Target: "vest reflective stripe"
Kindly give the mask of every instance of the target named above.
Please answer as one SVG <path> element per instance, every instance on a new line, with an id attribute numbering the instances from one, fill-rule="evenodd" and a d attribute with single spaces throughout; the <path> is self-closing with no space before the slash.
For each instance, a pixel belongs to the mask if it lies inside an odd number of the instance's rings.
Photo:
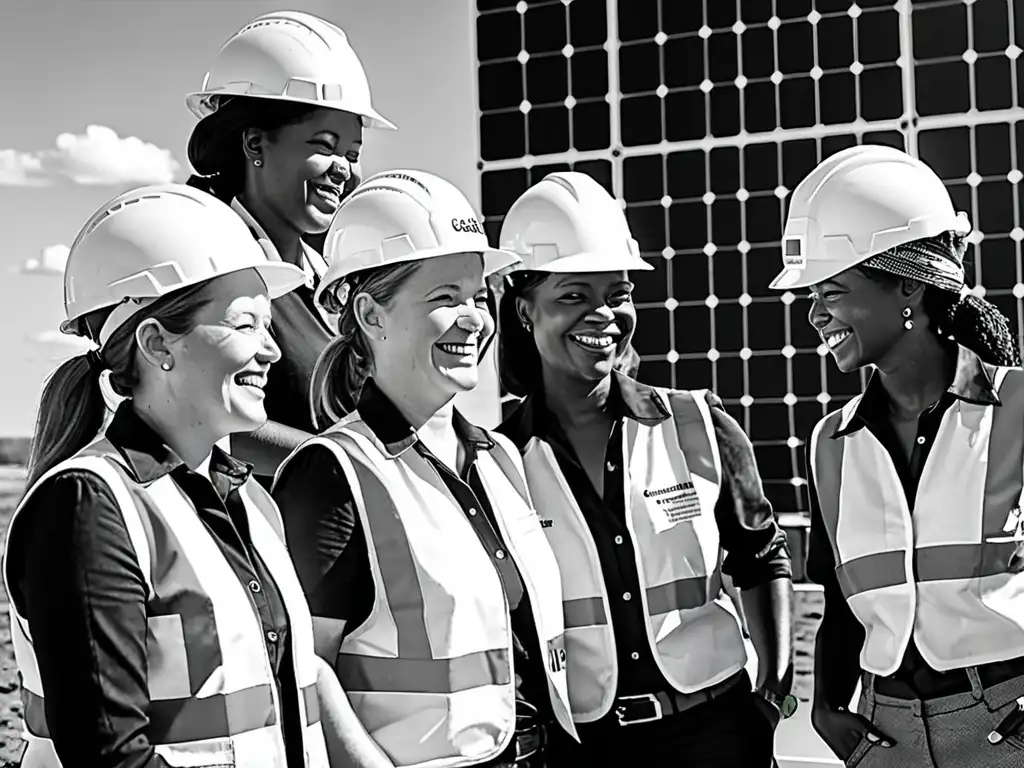
<path id="1" fill-rule="evenodd" d="M 702 393 L 658 391 L 674 416 L 650 427 L 630 419 L 625 420 L 622 463 L 627 504 L 626 522 L 642 588 L 639 596 L 647 619 L 647 635 L 657 665 L 671 685 L 686 693 L 698 691 L 724 680 L 744 667 L 747 657 L 737 611 L 722 589 L 721 554 L 714 508 L 719 495 L 721 466 L 711 416 Z M 608 600 L 624 598 L 608 595 L 596 546 L 588 524 L 548 444 L 535 437 L 525 446 L 524 461 L 529 489 L 534 498 L 545 500 L 540 510 L 551 522 L 544 530 L 561 566 L 570 698 L 575 722 L 593 722 L 609 712 L 618 689 L 617 649 Z"/>
<path id="2" fill-rule="evenodd" d="M 1003 404 L 996 406 L 957 401 L 945 412 L 921 477 L 912 515 L 891 459 L 882 445 L 866 427 L 834 440 L 830 435 L 853 418 L 860 396 L 819 422 L 811 436 L 815 485 L 842 592 L 867 634 L 860 661 L 865 670 L 882 675 L 892 674 L 898 667 L 912 637 L 928 664 L 941 671 L 992 662 L 1024 655 L 1024 606 L 1014 594 L 1024 588 L 1024 577 L 1007 573 L 1008 562 L 1016 547 L 1013 536 L 1019 514 L 1024 475 L 1024 373 L 1017 369 L 999 368 L 994 383 Z"/>
<path id="3" fill-rule="evenodd" d="M 147 671 L 149 695 L 147 738 L 171 765 L 242 765 L 260 768 L 286 768 L 277 694 L 261 624 L 252 605 L 247 586 L 241 583 L 186 498 L 168 475 L 142 488 L 128 477 L 114 448 L 102 440 L 47 473 L 26 495 L 26 500 L 48 477 L 72 469 L 93 472 L 110 487 L 117 500 L 150 593 L 147 603 Z M 327 768 L 326 748 L 320 722 L 311 622 L 298 581 L 273 522 L 281 520 L 267 492 L 251 481 L 241 489 L 253 545 L 273 578 L 288 612 L 307 768 Z M 11 602 L 12 638 L 23 683 L 28 750 L 34 765 L 59 767 L 45 719 L 43 692 L 28 625 Z"/>
<path id="4" fill-rule="evenodd" d="M 392 458 L 365 424 L 354 414 L 320 437 L 307 442 L 330 448 L 348 479 L 368 542 L 376 592 L 370 616 L 343 639 L 335 669 L 363 726 L 396 766 L 454 766 L 480 763 L 499 755 L 513 736 L 515 717 L 510 618 L 500 578 L 465 514 L 433 467 L 413 449 Z M 480 451 L 477 466 L 509 554 L 518 567 L 533 607 L 541 644 L 547 648 L 549 691 L 554 711 L 570 733 L 576 734 L 568 712 L 557 566 L 545 542 L 520 470 L 518 480 L 506 476 L 502 467 L 514 471 L 519 455 L 498 443 L 491 451 Z M 554 596 L 539 594 L 535 584 L 555 585 Z"/>

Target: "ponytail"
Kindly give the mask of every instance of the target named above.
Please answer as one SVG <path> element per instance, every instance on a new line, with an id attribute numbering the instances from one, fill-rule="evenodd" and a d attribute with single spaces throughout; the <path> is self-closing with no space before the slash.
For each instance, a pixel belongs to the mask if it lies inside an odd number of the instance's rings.
<path id="1" fill-rule="evenodd" d="M 322 351 L 314 367 L 310 382 L 309 399 L 310 413 L 315 430 L 321 431 L 356 409 L 363 386 L 373 373 L 373 359 L 369 341 L 358 323 L 354 307 L 358 295 L 367 294 L 380 305 L 388 306 L 398 291 L 420 266 L 419 260 L 363 270 L 342 280 L 325 290 L 324 297 L 329 310 L 338 314 L 338 334 Z M 344 301 L 337 298 L 343 291 L 346 295 Z"/>
<path id="2" fill-rule="evenodd" d="M 1022 362 L 1019 340 L 1011 330 L 1009 321 L 995 305 L 973 294 L 968 294 L 961 298 L 956 294 L 928 286 L 925 291 L 923 304 L 925 311 L 932 320 L 930 326 L 941 338 L 953 340 L 974 352 L 986 363 L 999 366 L 1020 367 Z"/>
<path id="3" fill-rule="evenodd" d="M 103 424 L 106 411 L 106 404 L 100 386 L 100 367 L 93 364 L 91 353 L 70 358 L 59 366 L 45 382 L 30 448 L 28 482 L 29 488 L 43 475 L 59 463 L 71 457 L 95 439 Z"/>

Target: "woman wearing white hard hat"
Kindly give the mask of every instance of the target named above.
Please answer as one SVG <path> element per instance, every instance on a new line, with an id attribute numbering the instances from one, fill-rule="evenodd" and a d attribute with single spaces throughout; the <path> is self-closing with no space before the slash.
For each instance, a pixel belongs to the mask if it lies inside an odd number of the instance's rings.
<path id="1" fill-rule="evenodd" d="M 460 191 L 444 180 L 422 171 L 394 171 L 371 176 L 342 205 L 325 241 L 331 267 L 317 294 L 321 303 L 340 314 L 340 334 L 319 361 L 310 398 L 318 420 L 328 428 L 283 462 L 273 490 L 285 520 L 289 547 L 312 607 L 318 652 L 333 665 L 365 730 L 396 766 L 543 766 L 545 732 L 562 728 L 573 734 L 567 703 L 559 575 L 525 486 L 519 454 L 508 441 L 470 423 L 453 408 L 453 397 L 477 386 L 479 349 L 495 329 L 486 307 L 485 277 L 516 262 L 515 255 L 491 249 L 478 218 Z"/>
<path id="2" fill-rule="evenodd" d="M 304 279 L 298 267 L 267 258 L 273 246 L 255 239 L 230 208 L 206 194 L 181 184 L 138 188 L 113 199 L 90 218 L 72 245 L 65 272 L 66 333 L 92 340 L 99 348 L 65 362 L 45 384 L 29 464 L 29 489 L 12 516 L 2 569 L 12 614 L 11 635 L 22 683 L 27 746 L 22 766 L 140 766 L 231 765 L 276 768 L 327 768 L 329 744 L 338 744 L 336 725 L 352 713 L 328 667 L 316 657 L 309 609 L 284 544 L 281 517 L 269 494 L 250 479 L 250 468 L 214 446 L 228 433 L 256 429 L 266 420 L 263 387 L 280 352 L 268 333 L 272 300 L 295 288 Z M 124 399 L 101 437 L 106 405 L 101 387 L 108 386 Z"/>
<path id="3" fill-rule="evenodd" d="M 342 199 L 359 183 L 358 167 L 364 128 L 396 128 L 373 108 L 367 75 L 342 29 L 307 13 L 285 11 L 265 14 L 248 23 L 224 44 L 208 71 L 201 90 L 186 97 L 189 109 L 200 119 L 189 140 L 188 157 L 197 174 L 188 183 L 210 192 L 233 207 L 257 237 L 270 239 L 283 260 L 303 268 L 307 283 L 274 303 L 273 335 L 283 354 L 268 383 L 266 405 L 269 421 L 253 435 L 232 436 L 232 452 L 255 465 L 257 475 L 268 487 L 278 462 L 313 431 L 306 405 L 311 373 L 317 358 L 334 334 L 336 319 L 316 309 L 312 296 L 326 269 L 326 262 L 310 243 L 325 232 Z"/>
<path id="4" fill-rule="evenodd" d="M 522 450 L 530 492 L 537 501 L 562 574 L 570 700 L 582 745 L 552 741 L 552 754 L 572 765 L 625 764 L 638 759 L 645 766 L 771 766 L 774 728 L 780 716 L 792 715 L 790 647 L 791 565 L 785 538 L 763 493 L 750 442 L 714 396 L 707 392 L 660 389 L 642 384 L 615 367 L 629 352 L 636 324 L 630 271 L 652 269 L 642 258 L 618 202 L 589 176 L 562 172 L 548 175 L 514 202 L 502 225 L 500 245 L 522 257 L 522 265 L 510 274 L 500 308 L 499 361 L 505 389 L 526 399 L 499 429 Z M 722 587 L 723 573 L 732 576 L 740 590 L 759 664 L 757 695 L 746 668 L 748 658 L 739 611 Z"/>
<path id="5" fill-rule="evenodd" d="M 828 157 L 793 191 L 783 243 L 784 269 L 771 286 L 778 289 L 810 288 L 809 320 L 844 373 L 874 366 L 866 391 L 817 423 L 808 445 L 811 522 L 808 575 L 824 586 L 825 608 L 816 643 L 813 723 L 819 734 L 847 766 L 1024 766 L 1024 614 L 1020 503 L 1024 455 L 1024 376 L 1018 344 L 1001 312 L 966 289 L 963 259 L 969 222 L 955 211 L 942 181 L 927 165 L 896 149 L 863 145 Z M 849 708 L 859 678 L 862 690 L 856 713 Z"/>

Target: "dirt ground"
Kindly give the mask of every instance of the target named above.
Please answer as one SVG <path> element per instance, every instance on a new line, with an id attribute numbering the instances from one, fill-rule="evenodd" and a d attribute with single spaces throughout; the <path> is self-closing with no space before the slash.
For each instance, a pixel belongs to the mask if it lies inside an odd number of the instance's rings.
<path id="1" fill-rule="evenodd" d="M 0 589 L 0 768 L 14 768 L 17 764 L 23 748 L 21 737 L 21 706 L 16 668 L 11 644 L 8 608 L 5 590 Z M 821 594 L 817 592 L 800 591 L 796 593 L 795 650 L 796 680 L 794 694 L 803 702 L 810 701 L 814 635 L 821 617 Z M 0 466 L 0 542 L 4 541 L 10 517 L 23 489 L 25 473 L 21 468 Z"/>

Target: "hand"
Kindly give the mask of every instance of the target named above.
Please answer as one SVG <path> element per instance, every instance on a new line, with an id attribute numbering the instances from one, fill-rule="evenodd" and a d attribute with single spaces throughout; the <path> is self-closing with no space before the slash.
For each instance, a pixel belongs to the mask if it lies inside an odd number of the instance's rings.
<path id="1" fill-rule="evenodd" d="M 838 758 L 847 761 L 863 738 L 883 748 L 891 748 L 897 742 L 874 727 L 868 719 L 856 713 L 841 709 L 837 710 L 822 706 L 816 706 L 812 711 L 812 726 Z"/>

